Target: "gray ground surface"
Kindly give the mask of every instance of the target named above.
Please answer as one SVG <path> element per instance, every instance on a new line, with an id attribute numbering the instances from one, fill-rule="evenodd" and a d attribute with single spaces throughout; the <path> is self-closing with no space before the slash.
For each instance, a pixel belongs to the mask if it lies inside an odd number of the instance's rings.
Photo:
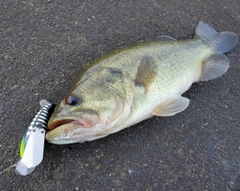
<path id="1" fill-rule="evenodd" d="M 39 106 L 39 100 L 44 98 L 57 103 L 62 99 L 78 74 L 92 61 L 102 55 L 118 48 L 144 40 L 155 39 L 160 35 L 169 35 L 179 39 L 186 39 L 191 37 L 199 20 L 203 20 L 219 31 L 228 30 L 240 34 L 240 0 L 223 1 L 219 0 L 210 1 L 204 0 L 183 0 L 179 1 L 169 0 L 156 1 L 152 0 L 127 1 L 104 0 L 96 1 L 24 0 L 2 0 L 0 4 L 0 119 L 0 172 L 18 160 L 19 141 L 24 129 L 35 114 Z M 0 190 L 219 190 L 240 190 L 240 131 L 239 127 L 240 101 L 240 46 L 238 42 L 237 47 L 227 55 L 231 62 L 231 66 L 228 72 L 221 78 L 204 83 L 194 84 L 185 96 L 191 99 L 190 106 L 183 112 L 173 117 L 165 118 L 155 117 L 118 133 L 97 141 L 78 144 L 59 146 L 46 143 L 44 160 L 30 176 L 21 177 L 14 174 L 14 168 L 9 169 L 0 175 Z"/>

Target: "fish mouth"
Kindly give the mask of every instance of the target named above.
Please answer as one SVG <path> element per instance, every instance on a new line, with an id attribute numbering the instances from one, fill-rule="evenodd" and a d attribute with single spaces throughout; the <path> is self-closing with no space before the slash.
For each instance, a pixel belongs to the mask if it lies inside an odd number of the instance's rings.
<path id="1" fill-rule="evenodd" d="M 52 131 L 53 130 L 61 126 L 69 124 L 74 124 L 80 127 L 86 128 L 90 128 L 91 126 L 91 125 L 83 120 L 79 119 L 74 119 L 68 118 L 70 119 L 62 119 L 51 121 L 48 123 L 48 130 Z"/>
<path id="2" fill-rule="evenodd" d="M 50 131 L 62 125 L 73 122 L 75 120 L 69 119 L 65 119 L 63 120 L 59 120 L 52 122 L 48 124 L 48 130 L 50 130 Z"/>
<path id="3" fill-rule="evenodd" d="M 53 121 L 48 124 L 48 130 L 50 130 L 50 131 L 59 127 L 66 124 L 73 123 L 78 124 L 82 126 L 83 124 L 84 123 L 80 123 L 78 120 L 72 119 L 63 119 L 59 120 Z"/>

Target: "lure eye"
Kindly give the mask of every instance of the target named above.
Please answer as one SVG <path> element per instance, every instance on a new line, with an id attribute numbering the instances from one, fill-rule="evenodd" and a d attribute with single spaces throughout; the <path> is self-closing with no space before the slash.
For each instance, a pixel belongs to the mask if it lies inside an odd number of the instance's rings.
<path id="1" fill-rule="evenodd" d="M 72 106 L 73 106 L 77 105 L 81 103 L 81 99 L 78 97 L 74 95 L 70 95 L 66 97 L 64 103 L 65 101 L 65 104 Z"/>

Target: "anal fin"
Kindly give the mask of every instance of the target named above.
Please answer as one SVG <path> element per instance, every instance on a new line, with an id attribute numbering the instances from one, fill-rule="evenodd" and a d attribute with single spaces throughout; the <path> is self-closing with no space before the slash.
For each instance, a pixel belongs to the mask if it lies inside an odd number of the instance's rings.
<path id="1" fill-rule="evenodd" d="M 228 69 L 230 65 L 230 63 L 228 59 L 225 55 L 217 53 L 215 53 L 213 54 L 204 60 L 203 59 L 202 66 L 202 72 L 199 81 L 206 81 L 217 78 L 223 75 Z"/>
<path id="2" fill-rule="evenodd" d="M 189 104 L 189 102 L 190 100 L 184 97 L 180 96 L 176 96 L 169 100 L 168 100 L 155 108 L 152 113 L 153 115 L 162 116 L 172 116 L 186 109 Z"/>

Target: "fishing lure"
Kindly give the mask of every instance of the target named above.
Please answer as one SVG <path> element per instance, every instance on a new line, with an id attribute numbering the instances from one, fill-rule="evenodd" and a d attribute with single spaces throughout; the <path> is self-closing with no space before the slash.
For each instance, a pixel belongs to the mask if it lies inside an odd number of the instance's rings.
<path id="1" fill-rule="evenodd" d="M 15 171 L 16 174 L 20 175 L 25 176 L 33 172 L 36 166 L 40 164 L 43 158 L 44 146 L 45 138 L 45 134 L 47 130 L 47 124 L 54 110 L 55 106 L 56 105 L 45 100 L 41 100 L 40 102 L 41 108 L 27 128 L 25 130 L 22 137 L 20 147 L 20 158 L 21 158 L 17 164 Z"/>

